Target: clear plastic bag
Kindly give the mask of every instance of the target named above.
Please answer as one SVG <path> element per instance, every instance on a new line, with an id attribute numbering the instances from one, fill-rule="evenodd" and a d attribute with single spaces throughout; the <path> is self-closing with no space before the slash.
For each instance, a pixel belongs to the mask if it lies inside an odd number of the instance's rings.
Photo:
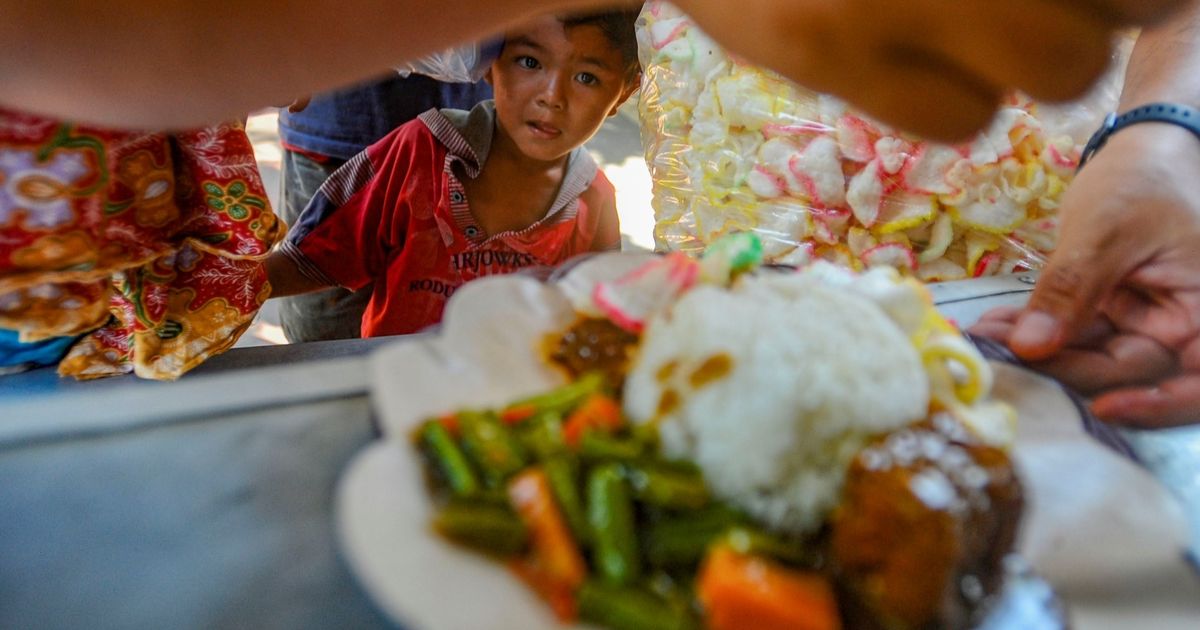
<path id="1" fill-rule="evenodd" d="M 964 146 L 945 146 L 916 139 L 860 114 L 836 98 L 810 92 L 774 74 L 731 58 L 671 3 L 648 1 L 637 24 L 644 78 L 639 106 L 646 156 L 654 184 L 655 238 L 658 249 L 697 252 L 722 234 L 747 229 L 761 236 L 769 262 L 798 265 L 820 257 L 855 269 L 890 264 L 926 280 L 953 280 L 1037 267 L 1056 243 L 1059 202 L 1090 133 L 1115 105 L 1121 82 L 1118 70 L 1078 104 L 1047 107 L 1016 95 L 1003 105 L 991 127 Z"/>
<path id="2" fill-rule="evenodd" d="M 502 40 L 478 43 L 470 43 L 436 52 L 417 59 L 398 65 L 395 69 L 401 76 L 406 77 L 412 74 L 424 75 L 443 82 L 458 83 L 474 83 L 483 78 L 493 61 L 499 54 Z"/>

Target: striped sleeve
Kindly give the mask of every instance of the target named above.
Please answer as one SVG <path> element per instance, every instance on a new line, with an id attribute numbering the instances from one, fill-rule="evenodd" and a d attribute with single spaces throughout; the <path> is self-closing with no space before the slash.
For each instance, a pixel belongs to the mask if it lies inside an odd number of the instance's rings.
<path id="1" fill-rule="evenodd" d="M 394 252 L 403 246 L 409 205 L 404 192 L 410 188 L 405 185 L 428 151 L 431 140 L 424 126 L 415 121 L 400 127 L 347 162 L 324 183 L 302 213 L 280 250 L 295 262 L 298 269 L 313 280 L 357 290 L 385 274 L 387 264 Z"/>
<path id="2" fill-rule="evenodd" d="M 287 240 L 293 244 L 303 240 L 313 229 L 333 215 L 340 207 L 344 205 L 358 192 L 368 186 L 376 173 L 368 154 L 368 150 L 364 150 L 353 157 L 340 167 L 321 185 L 288 233 Z"/>

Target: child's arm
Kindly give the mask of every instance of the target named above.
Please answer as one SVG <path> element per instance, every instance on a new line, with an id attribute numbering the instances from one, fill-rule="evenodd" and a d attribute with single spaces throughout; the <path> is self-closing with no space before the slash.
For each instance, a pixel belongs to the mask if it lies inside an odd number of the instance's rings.
<path id="1" fill-rule="evenodd" d="M 302 273 L 297 264 L 293 259 L 277 248 L 271 252 L 265 263 L 268 279 L 271 286 L 270 298 L 291 296 L 331 288 L 328 283 L 320 282 Z"/>
<path id="2" fill-rule="evenodd" d="M 266 269 L 272 288 L 271 297 L 289 296 L 337 286 L 352 290 L 366 287 L 385 275 L 391 255 L 403 248 L 408 220 L 408 178 L 414 170 L 441 168 L 430 148 L 435 142 L 424 123 L 411 120 L 343 164 L 321 185 L 290 229 L 287 236 L 268 256 Z"/>
<path id="3" fill-rule="evenodd" d="M 588 250 L 593 252 L 616 251 L 621 250 L 622 244 L 619 218 L 616 202 L 616 191 L 610 180 L 604 175 L 603 171 L 599 171 L 589 188 L 582 197 L 589 215 L 585 220 L 593 234 Z"/>
<path id="4" fill-rule="evenodd" d="M 593 247 L 593 251 L 617 251 L 621 249 L 622 245 L 619 217 L 615 195 L 607 199 L 602 208 L 596 238 Z"/>

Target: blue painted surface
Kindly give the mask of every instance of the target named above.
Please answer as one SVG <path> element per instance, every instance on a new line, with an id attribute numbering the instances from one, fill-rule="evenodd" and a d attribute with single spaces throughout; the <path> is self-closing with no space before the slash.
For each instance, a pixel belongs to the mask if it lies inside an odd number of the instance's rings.
<path id="1" fill-rule="evenodd" d="M 353 454 L 375 437 L 365 397 L 192 421 L 175 422 L 109 434 L 0 446 L 0 628 L 360 628 L 393 627 L 359 588 L 339 555 L 334 534 L 333 501 L 336 481 Z"/>

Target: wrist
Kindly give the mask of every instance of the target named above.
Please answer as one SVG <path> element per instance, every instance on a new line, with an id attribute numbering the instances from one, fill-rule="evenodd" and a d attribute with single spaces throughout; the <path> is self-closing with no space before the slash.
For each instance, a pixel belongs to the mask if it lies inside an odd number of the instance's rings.
<path id="1" fill-rule="evenodd" d="M 1117 137 L 1130 135 L 1131 130 L 1137 128 L 1156 128 L 1155 132 L 1132 134 L 1138 138 L 1159 137 L 1169 141 L 1175 141 L 1177 136 L 1162 131 L 1163 127 L 1172 128 L 1189 136 L 1193 145 L 1200 143 L 1200 110 L 1187 106 L 1174 103 L 1160 102 L 1144 105 L 1125 111 L 1120 114 L 1109 114 L 1102 125 L 1093 135 L 1083 150 L 1079 166 L 1080 170 L 1093 157 Z"/>
<path id="2" fill-rule="evenodd" d="M 1187 129 L 1168 123 L 1148 122 L 1124 128 L 1110 137 L 1106 151 L 1127 156 L 1133 156 L 1133 159 L 1166 159 L 1171 156 L 1176 157 L 1200 156 L 1200 140 Z"/>

